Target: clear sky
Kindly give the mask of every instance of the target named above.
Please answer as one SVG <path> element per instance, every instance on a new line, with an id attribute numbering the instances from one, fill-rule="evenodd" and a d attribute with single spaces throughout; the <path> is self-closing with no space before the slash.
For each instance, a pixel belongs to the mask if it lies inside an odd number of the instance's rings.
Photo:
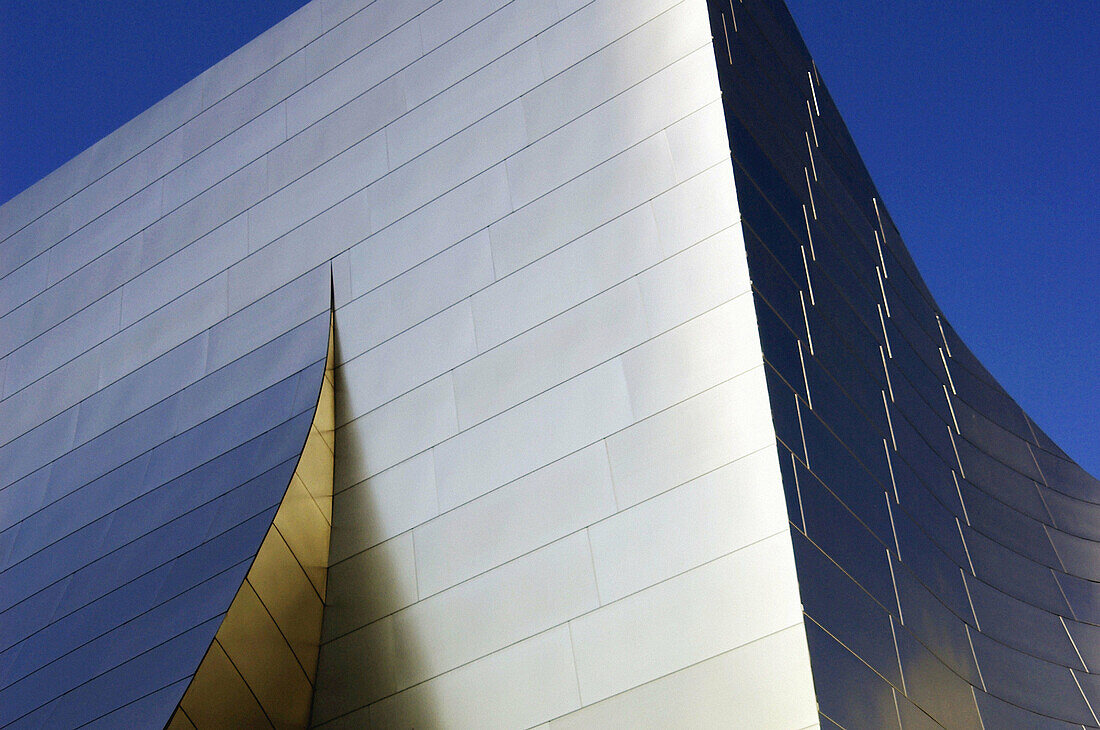
<path id="1" fill-rule="evenodd" d="M 1046 432 L 1094 475 L 1100 476 L 1100 92 L 1100 4 L 1094 0 L 1017 0 L 940 2 L 863 0 L 788 0 L 788 5 L 913 258 L 944 313 L 980 360 Z"/>
<path id="2" fill-rule="evenodd" d="M 1096 0 L 913 2 L 870 0 L 787 0 L 813 56 L 908 247 L 944 313 L 987 367 L 1045 430 L 1092 473 L 1100 476 L 1100 247 L 1100 4 Z M 0 0 L 0 203 L 8 199 L 305 3 L 300 0 L 210 1 L 184 0 Z"/>

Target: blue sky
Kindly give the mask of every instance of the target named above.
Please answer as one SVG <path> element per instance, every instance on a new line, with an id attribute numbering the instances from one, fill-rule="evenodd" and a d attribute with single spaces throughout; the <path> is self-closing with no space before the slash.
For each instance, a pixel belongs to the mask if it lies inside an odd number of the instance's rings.
<path id="1" fill-rule="evenodd" d="M 1100 76 L 1100 3 L 1090 0 L 931 3 L 915 2 L 788 0 L 793 15 L 912 254 L 945 314 L 991 372 L 1053 438 L 1094 474 L 1100 474 L 1100 366 L 1100 104 L 1096 90 Z M 169 0 L 69 0 L 61 4 L 27 0 L 0 0 L 0 202 L 8 199 L 302 5 L 300 0 L 221 2 Z"/>
<path id="2" fill-rule="evenodd" d="M 910 251 L 940 307 L 967 344 L 1007 390 L 1054 440 L 1096 476 L 1100 473 L 1100 195 L 1100 4 L 1093 0 L 916 2 L 787 0 L 793 16 Z"/>

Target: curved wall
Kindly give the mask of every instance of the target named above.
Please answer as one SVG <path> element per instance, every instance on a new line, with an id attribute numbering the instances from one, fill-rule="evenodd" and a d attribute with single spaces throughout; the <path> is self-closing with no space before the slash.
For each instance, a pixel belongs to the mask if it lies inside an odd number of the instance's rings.
<path id="1" fill-rule="evenodd" d="M 333 349 L 330 337 L 325 373 L 312 423 L 301 454 L 287 490 L 240 587 L 167 727 L 171 730 L 215 728 L 307 728 L 315 685 L 326 585 L 331 520 L 334 410 L 332 373 Z"/>
<path id="2" fill-rule="evenodd" d="M 304 323 L 218 368 L 208 347 L 189 347 L 189 341 L 90 396 L 26 435 L 31 440 L 44 431 L 55 436 L 57 422 L 67 427 L 67 439 L 25 452 L 18 440 L 5 446 L 3 560 L 0 569 L 0 722 L 4 727 L 165 726 L 223 620 L 284 500 L 314 420 L 325 369 L 330 313 L 308 309 L 296 315 Z M 177 390 L 164 392 L 173 375 L 192 381 Z M 315 564 L 327 564 L 327 549 Z"/>
<path id="3" fill-rule="evenodd" d="M 822 726 L 856 728 L 1096 727 L 1100 704 L 1100 587 L 1099 482 L 1081 470 L 1036 427 L 959 340 L 930 297 L 859 157 L 785 6 L 775 0 L 711 4 L 711 24 L 763 346 Z"/>
<path id="4" fill-rule="evenodd" d="M 0 659 L 15 722 L 135 724 L 141 712 L 173 711 L 191 670 L 171 675 L 170 643 L 142 656 L 141 686 L 103 674 L 115 654 L 67 665 L 66 615 L 154 550 L 69 578 L 56 567 L 98 555 L 160 513 L 95 522 L 149 479 L 171 478 L 152 459 L 133 474 L 110 471 L 162 441 L 190 460 L 235 433 L 240 456 L 251 445 L 241 424 L 273 419 L 303 438 L 316 397 L 291 383 L 320 383 L 329 308 L 334 307 L 335 458 L 330 561 L 312 721 L 315 727 L 697 725 L 803 728 L 817 724 L 812 657 L 822 725 L 921 727 L 920 723 L 1007 725 L 1066 720 L 1090 725 L 1094 661 L 1091 518 L 1095 485 L 1039 433 L 966 350 L 931 304 L 782 6 L 758 2 L 707 5 L 701 0 L 316 0 L 0 209 L 0 511 L 7 649 Z M 105 620 L 139 628 L 163 598 L 159 573 L 125 585 Z M 247 528 L 251 553 L 270 525 L 277 499 Z M 225 602 L 193 617 L 223 612 L 248 567 L 235 562 Z M 218 624 L 209 620 L 185 650 L 202 656 Z M 253 468 L 283 452 L 267 444 L 239 464 Z M 200 443 L 175 435 L 210 423 Z M 123 696 L 141 700 L 107 718 Z"/>
<path id="5" fill-rule="evenodd" d="M 159 359 L 183 347 L 211 370 L 293 329 L 301 313 L 325 311 L 331 265 L 335 324 L 336 448 L 331 552 L 312 723 L 319 727 L 471 727 L 720 724 L 733 714 L 749 725 L 803 728 L 816 723 L 808 655 L 715 67 L 705 5 L 701 0 L 317 0 L 0 209 L 0 465 L 64 449 L 66 421 L 50 419 L 126 377 L 126 394 L 173 393 L 189 381 Z"/>

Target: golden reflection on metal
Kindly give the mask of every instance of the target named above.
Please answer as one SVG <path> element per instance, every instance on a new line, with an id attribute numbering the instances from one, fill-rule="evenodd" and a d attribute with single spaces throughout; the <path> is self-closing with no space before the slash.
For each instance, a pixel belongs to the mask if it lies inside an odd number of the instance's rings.
<path id="1" fill-rule="evenodd" d="M 315 680 L 325 594 L 332 506 L 334 409 L 332 320 L 325 373 L 313 423 L 291 482 L 245 580 L 234 599 L 212 643 L 168 725 L 168 730 L 206 730 L 210 728 L 308 728 Z"/>

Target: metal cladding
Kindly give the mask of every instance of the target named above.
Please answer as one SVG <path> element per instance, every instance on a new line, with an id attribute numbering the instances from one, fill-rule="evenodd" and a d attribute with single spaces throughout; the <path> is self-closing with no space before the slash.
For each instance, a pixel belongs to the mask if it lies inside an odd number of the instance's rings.
<path id="1" fill-rule="evenodd" d="M 0 208 L 0 725 L 14 727 L 276 726 L 351 727 L 587 727 L 915 728 L 1097 725 L 1100 616 L 1099 488 L 1039 431 L 965 349 L 926 292 L 784 7 L 769 0 L 316 0 Z"/>
<path id="2" fill-rule="evenodd" d="M 4 447 L 3 558 L 0 587 L 0 725 L 7 727 L 77 727 L 91 722 L 104 727 L 158 727 L 167 724 L 243 582 L 287 492 L 313 423 L 324 376 L 330 324 L 325 277 L 315 277 L 317 296 L 297 317 L 302 323 L 241 357 L 222 364 L 209 359 L 211 330 L 183 344 L 74 405 L 27 434 L 26 440 L 45 430 L 57 441 L 28 451 L 18 438 Z M 187 383 L 166 395 L 159 391 L 166 381 Z"/>
<path id="3" fill-rule="evenodd" d="M 332 499 L 334 401 L 333 374 L 333 349 L 330 342 L 324 378 L 312 423 L 288 489 L 238 591 L 167 727 L 171 730 L 257 727 L 308 728 L 314 689 L 326 587 Z"/>
<path id="4" fill-rule="evenodd" d="M 1037 428 L 958 339 L 920 278 L 785 7 L 775 0 L 710 4 L 711 25 L 763 347 L 822 727 L 869 728 L 1096 727 L 1100 701 L 1100 530 L 1100 482 L 1085 473 Z"/>

